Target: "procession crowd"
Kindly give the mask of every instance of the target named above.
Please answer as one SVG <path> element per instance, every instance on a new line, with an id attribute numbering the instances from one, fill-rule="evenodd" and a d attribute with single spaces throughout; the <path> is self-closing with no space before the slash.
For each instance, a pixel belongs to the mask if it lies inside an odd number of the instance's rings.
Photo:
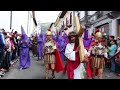
<path id="1" fill-rule="evenodd" d="M 25 32 L 22 26 L 21 27 L 21 35 L 20 33 L 19 35 L 17 31 L 13 32 L 4 32 L 6 31 L 0 32 L 0 76 L 2 77 L 7 72 L 8 72 L 10 67 L 15 65 L 14 64 L 18 61 L 15 60 L 19 60 L 19 66 L 20 70 L 26 69 L 30 67 L 31 65 L 30 61 L 30 57 L 29 53 L 31 49 L 32 52 L 34 57 L 38 57 L 38 61 L 43 59 L 45 66 L 45 71 L 46 79 L 48 79 L 48 74 L 49 70 L 51 70 L 53 79 L 55 79 L 55 71 L 58 72 L 62 71 L 65 73 L 67 72 L 68 79 L 73 79 L 94 78 L 95 75 L 98 75 L 101 80 L 103 77 L 104 68 L 107 68 L 112 72 L 120 76 L 120 62 L 119 58 L 120 46 L 119 38 L 117 38 L 116 41 L 114 36 L 109 36 L 109 37 L 102 35 L 98 28 L 94 34 L 93 32 L 91 36 L 88 35 L 88 31 L 85 27 L 84 30 L 83 36 L 82 38 L 84 47 L 83 52 L 84 54 L 85 52 L 85 58 L 83 62 L 80 62 L 81 57 L 79 55 L 79 51 L 81 46 L 79 46 L 79 34 L 75 33 L 74 31 L 69 33 L 68 36 L 64 31 L 60 31 L 53 34 L 50 29 L 45 33 L 40 33 L 39 35 L 37 34 L 31 37 L 28 37 Z M 84 77 L 84 73 L 86 73 L 88 77 Z M 64 62 L 66 62 L 65 64 L 64 66 Z"/>

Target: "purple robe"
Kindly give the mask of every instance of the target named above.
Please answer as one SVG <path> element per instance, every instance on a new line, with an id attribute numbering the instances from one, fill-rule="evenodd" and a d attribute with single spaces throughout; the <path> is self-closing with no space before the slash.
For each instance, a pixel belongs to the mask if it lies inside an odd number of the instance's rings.
<path id="1" fill-rule="evenodd" d="M 58 49 L 59 49 L 62 60 L 63 62 L 65 58 L 65 56 L 64 56 L 66 45 L 66 44 L 63 37 L 62 38 L 62 34 L 61 32 L 58 38 L 57 45 L 58 43 Z"/>
<path id="2" fill-rule="evenodd" d="M 41 57 L 39 58 L 43 59 L 43 50 L 44 46 L 43 48 L 44 44 L 43 46 L 44 42 L 44 38 L 42 32 L 38 37 L 38 44 L 37 48 L 38 52 L 38 58 Z"/>
<path id="3" fill-rule="evenodd" d="M 64 32 L 63 36 L 64 40 L 66 43 L 67 44 L 69 40 L 68 41 L 68 37 L 66 33 Z"/>
<path id="4" fill-rule="evenodd" d="M 52 35 L 52 39 L 57 42 L 57 35 Z"/>
<path id="5" fill-rule="evenodd" d="M 45 32 L 42 37 L 43 37 L 43 42 L 47 41 L 46 40 L 46 37 Z"/>
<path id="6" fill-rule="evenodd" d="M 83 41 L 84 47 L 88 49 L 92 41 L 91 38 L 88 38 L 88 30 L 86 29 L 85 28 L 84 35 Z"/>
<path id="7" fill-rule="evenodd" d="M 29 68 L 31 64 L 30 61 L 29 48 L 29 40 L 26 34 L 25 33 L 25 32 L 22 26 L 21 25 L 22 38 L 21 36 L 20 45 L 20 61 L 19 59 L 20 63 L 19 64 L 20 68 L 24 69 Z M 22 44 L 21 42 L 22 40 Z"/>

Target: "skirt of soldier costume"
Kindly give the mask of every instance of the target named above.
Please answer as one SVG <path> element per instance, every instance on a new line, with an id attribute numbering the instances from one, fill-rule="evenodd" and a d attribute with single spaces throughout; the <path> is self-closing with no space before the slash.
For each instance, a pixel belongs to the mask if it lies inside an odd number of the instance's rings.
<path id="1" fill-rule="evenodd" d="M 93 68 L 99 69 L 103 69 L 105 65 L 105 62 L 104 57 L 98 57 L 92 56 L 91 63 L 92 68 L 95 69 Z"/>
<path id="2" fill-rule="evenodd" d="M 44 56 L 44 63 L 47 64 L 55 64 L 55 55 L 53 54 L 47 54 L 45 55 Z"/>

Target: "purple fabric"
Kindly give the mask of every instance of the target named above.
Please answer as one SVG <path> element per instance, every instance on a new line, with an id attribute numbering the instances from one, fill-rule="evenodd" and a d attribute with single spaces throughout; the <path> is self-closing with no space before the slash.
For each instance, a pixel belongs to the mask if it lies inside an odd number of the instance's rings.
<path id="1" fill-rule="evenodd" d="M 20 61 L 19 59 L 20 63 L 19 66 L 20 64 L 20 68 L 25 69 L 25 68 L 29 68 L 30 66 L 30 61 L 29 48 L 29 40 L 22 26 L 21 27 L 22 36 L 20 41 L 22 41 L 22 43 L 20 45 Z"/>
<path id="2" fill-rule="evenodd" d="M 66 33 L 64 32 L 63 36 L 64 40 L 66 43 L 67 45 L 68 41 L 68 37 Z"/>
<path id="3" fill-rule="evenodd" d="M 52 39 L 57 42 L 57 35 L 52 35 Z"/>
<path id="4" fill-rule="evenodd" d="M 22 36 L 21 40 L 24 41 L 28 40 L 28 38 L 22 26 L 21 25 L 21 30 Z"/>
<path id="5" fill-rule="evenodd" d="M 38 37 L 38 46 L 37 44 L 38 57 L 41 57 L 39 58 L 43 59 L 43 50 L 44 38 L 42 32 Z"/>
<path id="6" fill-rule="evenodd" d="M 88 40 L 88 31 L 85 27 L 84 35 L 84 39 L 87 40 Z"/>
<path id="7" fill-rule="evenodd" d="M 60 35 L 58 37 L 58 41 L 57 41 L 59 52 L 60 50 L 60 54 L 63 61 L 64 61 L 65 57 L 64 54 L 66 46 L 66 44 L 63 37 L 62 38 L 62 33 L 60 33 Z"/>
<path id="8" fill-rule="evenodd" d="M 46 36 L 44 32 L 43 37 L 43 42 L 47 41 L 46 40 Z"/>
<path id="9" fill-rule="evenodd" d="M 20 48 L 20 61 L 19 59 L 20 63 L 20 68 L 24 69 L 29 68 L 31 64 L 30 61 L 29 48 Z"/>
<path id="10" fill-rule="evenodd" d="M 90 45 L 92 41 L 91 38 L 88 38 L 88 31 L 89 30 L 85 29 L 84 34 L 83 43 L 85 48 L 89 48 Z"/>

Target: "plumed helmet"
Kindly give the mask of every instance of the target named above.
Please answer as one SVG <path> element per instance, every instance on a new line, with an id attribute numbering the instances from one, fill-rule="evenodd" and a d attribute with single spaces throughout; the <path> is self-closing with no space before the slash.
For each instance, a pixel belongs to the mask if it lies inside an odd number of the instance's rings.
<path id="1" fill-rule="evenodd" d="M 97 39 L 102 38 L 102 33 L 101 32 L 97 32 L 95 35 L 96 40 Z"/>
<path id="2" fill-rule="evenodd" d="M 96 29 L 95 34 L 98 32 L 100 32 L 100 30 L 98 29 Z"/>
<path id="3" fill-rule="evenodd" d="M 51 37 L 52 33 L 51 31 L 47 31 L 46 34 L 46 35 L 50 35 Z"/>

